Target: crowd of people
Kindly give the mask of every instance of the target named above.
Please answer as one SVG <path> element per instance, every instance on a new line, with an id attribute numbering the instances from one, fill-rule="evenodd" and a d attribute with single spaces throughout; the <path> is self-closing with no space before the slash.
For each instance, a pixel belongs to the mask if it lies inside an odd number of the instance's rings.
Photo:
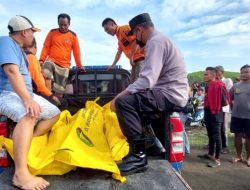
<path id="1" fill-rule="evenodd" d="M 69 29 L 71 19 L 68 14 L 63 13 L 58 15 L 58 28 L 50 30 L 45 40 L 39 61 L 36 57 L 37 44 L 33 33 L 39 31 L 28 18 L 19 15 L 10 19 L 8 24 L 9 36 L 0 36 L 0 114 L 5 115 L 17 123 L 13 135 L 15 171 L 12 184 L 22 189 L 44 189 L 50 184 L 45 179 L 31 175 L 27 165 L 27 157 L 32 137 L 46 134 L 59 118 L 60 112 L 57 106 L 60 106 L 69 73 L 71 57 L 71 51 L 73 53 L 77 67 L 81 72 L 86 72 L 81 60 L 81 54 L 77 35 Z M 129 153 L 118 165 L 123 176 L 147 169 L 147 162 L 145 128 L 151 129 L 150 125 L 155 116 L 164 111 L 173 112 L 174 108 L 184 108 L 188 100 L 188 84 L 186 68 L 182 54 L 175 44 L 167 37 L 156 30 L 149 14 L 144 12 L 131 19 L 128 25 L 118 26 L 112 18 L 107 18 L 102 21 L 103 30 L 112 36 L 116 35 L 118 42 L 118 49 L 113 62 L 108 70 L 113 69 L 124 52 L 130 62 L 132 69 L 132 83 L 111 101 L 111 110 L 116 112 L 120 127 L 129 144 Z M 247 152 L 247 163 L 250 167 L 250 132 L 249 125 L 250 117 L 249 98 L 250 66 L 246 65 L 241 68 L 241 81 L 232 87 L 231 81 L 223 77 L 223 67 L 208 67 L 204 73 L 204 80 L 208 85 L 201 89 L 198 83 L 193 85 L 194 96 L 202 102 L 204 98 L 205 121 L 209 139 L 209 150 L 205 157 L 211 159 L 210 167 L 220 166 L 220 155 L 227 145 L 225 128 L 227 128 L 226 113 L 230 114 L 229 106 L 233 101 L 231 131 L 235 133 L 235 141 L 237 153 L 234 162 L 242 161 L 242 138 L 246 138 Z M 165 150 L 152 131 L 153 142 L 150 147 L 162 154 Z"/>
<path id="2" fill-rule="evenodd" d="M 236 156 L 232 158 L 232 163 L 243 162 L 242 151 L 243 144 L 246 146 L 246 163 L 249 168 L 250 166 L 250 157 L 249 134 L 249 120 L 250 116 L 249 113 L 250 109 L 249 105 L 250 69 L 250 65 L 243 65 L 240 70 L 240 78 L 233 84 L 232 79 L 224 77 L 224 68 L 221 66 L 211 67 L 207 67 L 204 73 L 203 87 L 202 88 L 198 82 L 193 82 L 192 88 L 193 92 L 192 95 L 201 101 L 204 99 L 204 110 L 205 114 L 204 118 L 208 137 L 208 153 L 202 155 L 198 155 L 198 157 L 211 160 L 208 164 L 209 167 L 216 167 L 221 166 L 220 155 L 228 153 L 228 135 L 229 129 L 234 135 L 234 139 L 236 152 Z M 243 143 L 244 139 L 246 143 Z M 204 90 L 205 94 L 203 95 Z"/>

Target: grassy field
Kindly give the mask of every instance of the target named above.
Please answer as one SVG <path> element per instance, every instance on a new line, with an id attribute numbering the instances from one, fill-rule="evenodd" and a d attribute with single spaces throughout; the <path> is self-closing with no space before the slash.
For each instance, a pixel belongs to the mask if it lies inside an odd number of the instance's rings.
<path id="1" fill-rule="evenodd" d="M 186 128 L 186 130 L 188 135 L 191 148 L 194 148 L 203 149 L 206 144 L 208 144 L 208 140 L 206 128 L 205 127 L 195 126 L 196 127 L 192 127 Z M 234 143 L 234 134 L 230 133 L 228 135 L 228 148 L 229 152 L 233 153 L 235 152 Z"/>

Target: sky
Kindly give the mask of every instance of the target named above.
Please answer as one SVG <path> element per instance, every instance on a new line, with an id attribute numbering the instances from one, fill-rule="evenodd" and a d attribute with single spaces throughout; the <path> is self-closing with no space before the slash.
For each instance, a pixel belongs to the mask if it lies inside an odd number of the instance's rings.
<path id="1" fill-rule="evenodd" d="M 135 16 L 141 13 L 148 12 L 151 17 L 156 29 L 166 35 L 176 44 L 183 54 L 188 72 L 192 72 L 204 70 L 208 66 L 222 65 L 226 71 L 232 71 L 239 72 L 241 65 L 250 64 L 250 0 L 146 0 L 58 0 L 54 1 L 50 0 L 0 0 L 0 36 L 8 35 L 7 25 L 10 18 L 16 15 L 23 15 L 29 18 L 35 26 L 40 28 L 43 31 L 35 33 L 38 46 L 38 51 L 37 56 L 39 59 L 42 46 L 47 34 L 51 29 L 58 27 L 57 18 L 58 14 L 63 13 L 68 13 L 71 17 L 71 22 L 70 29 L 76 33 L 79 39 L 83 65 L 111 65 L 114 59 L 117 49 L 117 40 L 115 36 L 111 36 L 105 33 L 101 25 L 102 21 L 107 17 L 111 17 L 116 21 L 118 25 L 125 25 Z M 126 69 L 130 69 L 129 60 L 123 55 L 118 64 Z M 74 59 L 72 55 L 72 65 L 75 65 Z"/>

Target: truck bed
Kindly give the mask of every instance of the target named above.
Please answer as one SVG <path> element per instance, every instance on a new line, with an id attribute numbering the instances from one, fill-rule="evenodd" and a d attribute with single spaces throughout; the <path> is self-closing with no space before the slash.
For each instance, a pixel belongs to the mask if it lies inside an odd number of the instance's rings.
<path id="1" fill-rule="evenodd" d="M 149 167 L 147 171 L 143 173 L 139 173 L 132 175 L 126 177 L 127 181 L 123 183 L 118 182 L 113 179 L 112 178 L 110 173 L 104 172 L 99 170 L 87 169 L 78 168 L 77 170 L 69 173 L 62 176 L 44 176 L 44 178 L 50 182 L 50 186 L 46 189 L 51 190 L 69 190 L 73 189 L 96 190 L 143 190 L 165 190 L 189 190 L 191 189 L 178 173 L 176 173 L 167 160 L 163 160 L 149 159 Z M 14 167 L 5 168 L 4 172 L 0 174 L 0 190 L 12 190 L 16 189 L 11 184 L 11 182 L 14 170 Z"/>

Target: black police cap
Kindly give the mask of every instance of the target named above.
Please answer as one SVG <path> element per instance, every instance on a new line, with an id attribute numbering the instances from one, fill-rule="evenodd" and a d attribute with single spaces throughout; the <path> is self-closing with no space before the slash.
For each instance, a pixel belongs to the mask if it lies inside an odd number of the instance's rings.
<path id="1" fill-rule="evenodd" d="M 141 24 L 147 22 L 145 23 L 151 22 L 152 24 L 152 21 L 149 14 L 147 13 L 144 13 L 140 14 L 136 16 L 129 21 L 129 25 L 131 29 L 131 31 L 127 34 L 129 35 L 133 35 L 133 31 L 137 25 Z"/>

